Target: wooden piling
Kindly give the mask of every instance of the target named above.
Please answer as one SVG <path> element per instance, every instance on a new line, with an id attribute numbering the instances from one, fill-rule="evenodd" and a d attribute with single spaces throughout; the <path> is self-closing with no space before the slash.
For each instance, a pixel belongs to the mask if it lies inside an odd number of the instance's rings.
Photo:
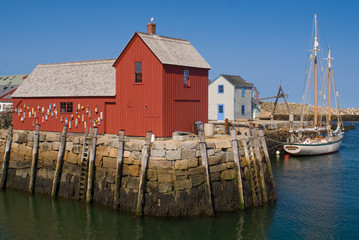
<path id="1" fill-rule="evenodd" d="M 263 167 L 262 160 L 262 156 L 260 152 L 260 146 L 259 139 L 256 128 L 253 128 L 252 131 L 253 140 L 255 155 L 256 163 L 258 167 L 257 169 L 258 171 L 260 184 L 261 186 L 261 190 L 263 203 L 269 202 L 268 201 L 266 190 L 266 186 L 265 183 Z"/>
<path id="2" fill-rule="evenodd" d="M 209 167 L 208 160 L 207 150 L 204 133 L 203 129 L 202 129 L 199 131 L 200 149 L 202 161 L 202 165 L 205 169 L 205 173 L 207 188 L 209 209 L 208 215 L 210 216 L 214 216 L 214 207 L 213 202 L 212 189 L 211 184 Z"/>
<path id="3" fill-rule="evenodd" d="M 255 183 L 253 179 L 254 172 L 252 172 L 251 165 L 251 157 L 249 151 L 249 147 L 247 143 L 249 136 L 246 136 L 246 131 L 241 131 L 241 139 L 245 155 L 245 158 L 247 162 L 248 171 L 250 183 L 250 187 L 251 187 L 253 205 L 256 206 L 258 206 L 258 199 L 256 193 L 255 187 Z"/>
<path id="4" fill-rule="evenodd" d="M 265 157 L 266 161 L 267 171 L 269 175 L 270 183 L 272 186 L 272 190 L 271 192 L 272 196 L 272 200 L 277 200 L 276 186 L 275 185 L 273 174 L 272 170 L 271 163 L 268 151 L 267 146 L 264 135 L 263 130 L 259 130 L 258 135 L 259 133 L 259 137 L 262 147 Z"/>
<path id="5" fill-rule="evenodd" d="M 0 185 L 0 190 L 5 189 L 6 187 L 7 177 L 9 165 L 11 148 L 13 133 L 13 126 L 11 125 L 10 124 L 9 129 L 6 138 L 6 146 L 5 150 L 4 159 L 2 170 L 2 175 Z"/>
<path id="6" fill-rule="evenodd" d="M 142 149 L 141 158 L 141 172 L 139 185 L 137 202 L 136 215 L 138 216 L 142 216 L 143 214 L 144 194 L 145 189 L 146 191 L 146 174 L 148 163 L 149 153 L 152 135 L 152 131 L 148 131 L 146 137 L 146 141 Z"/>
<path id="7" fill-rule="evenodd" d="M 92 142 L 90 150 L 89 162 L 88 171 L 87 187 L 86 198 L 86 203 L 88 204 L 92 202 L 93 191 L 94 173 L 95 161 L 96 153 L 97 137 L 97 133 L 98 129 L 99 128 L 95 127 L 93 128 L 92 129 Z"/>
<path id="8" fill-rule="evenodd" d="M 240 162 L 239 145 L 238 147 L 237 131 L 233 129 L 231 131 L 232 142 L 232 146 L 234 159 L 235 164 L 237 168 L 238 186 L 239 196 L 239 200 L 240 208 L 243 209 L 244 209 L 244 202 L 243 187 L 241 169 Z"/>
<path id="9" fill-rule="evenodd" d="M 119 207 L 120 193 L 121 184 L 122 180 L 123 168 L 123 163 L 124 143 L 124 130 L 120 130 L 119 133 L 118 151 L 117 156 L 116 174 L 115 183 L 114 202 L 114 207 L 117 208 Z"/>
<path id="10" fill-rule="evenodd" d="M 228 134 L 229 133 L 229 129 L 228 118 L 226 118 L 225 121 L 225 130 L 224 134 Z"/>
<path id="11" fill-rule="evenodd" d="M 59 185 L 61 178 L 63 166 L 63 160 L 65 152 L 66 142 L 67 130 L 68 126 L 67 128 L 66 124 L 63 128 L 63 133 L 62 131 L 60 146 L 59 150 L 58 155 L 55 172 L 53 180 L 51 196 L 54 197 L 56 197 L 58 193 L 59 187 Z"/>
<path id="12" fill-rule="evenodd" d="M 37 173 L 38 153 L 39 145 L 39 136 L 40 126 L 41 125 L 37 124 L 34 136 L 34 141 L 33 139 L 34 144 L 33 148 L 32 161 L 30 173 L 29 191 L 32 195 L 34 193 L 36 177 Z"/>

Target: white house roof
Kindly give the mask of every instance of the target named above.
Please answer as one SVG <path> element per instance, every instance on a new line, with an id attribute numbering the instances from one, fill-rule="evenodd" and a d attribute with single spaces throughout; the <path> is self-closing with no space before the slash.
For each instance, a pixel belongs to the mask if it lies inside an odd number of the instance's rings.
<path id="1" fill-rule="evenodd" d="M 138 35 L 144 42 L 159 60 L 163 64 L 175 65 L 191 67 L 200 68 L 210 69 L 210 66 L 191 44 L 189 41 L 185 40 L 178 39 L 160 36 L 156 35 L 137 32 Z"/>
<path id="2" fill-rule="evenodd" d="M 116 96 L 116 89 L 115 70 L 112 66 L 115 60 L 116 59 L 107 59 L 105 60 L 94 60 L 90 61 L 74 62 L 51 64 L 39 64 L 27 78 L 22 83 L 12 95 L 12 97 L 74 97 L 97 96 Z"/>

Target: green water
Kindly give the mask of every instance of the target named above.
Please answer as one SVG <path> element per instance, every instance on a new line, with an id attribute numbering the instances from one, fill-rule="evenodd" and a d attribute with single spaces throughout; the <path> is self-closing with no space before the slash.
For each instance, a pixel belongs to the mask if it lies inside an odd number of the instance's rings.
<path id="1" fill-rule="evenodd" d="M 231 213 L 218 214 L 214 217 L 173 218 L 134 217 L 132 214 L 116 211 L 110 208 L 99 206 L 87 206 L 78 202 L 60 199 L 56 200 L 41 195 L 31 196 L 26 193 L 8 190 L 0 193 L 0 239 L 350 239 L 359 239 L 359 125 L 356 125 L 357 129 L 346 133 L 345 139 L 339 152 L 334 154 L 315 157 L 290 157 L 287 161 L 283 158 L 277 159 L 272 159 L 273 172 L 277 188 L 278 202 L 261 208 L 253 208 Z"/>

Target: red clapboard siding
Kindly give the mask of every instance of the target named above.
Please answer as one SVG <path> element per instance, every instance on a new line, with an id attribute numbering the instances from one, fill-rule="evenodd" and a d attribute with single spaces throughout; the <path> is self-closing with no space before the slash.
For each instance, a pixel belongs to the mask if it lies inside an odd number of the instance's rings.
<path id="1" fill-rule="evenodd" d="M 61 131 L 67 118 L 69 127 L 67 132 L 85 132 L 84 120 L 86 124 L 89 127 L 97 126 L 99 133 L 104 133 L 107 118 L 112 118 L 112 115 L 110 111 L 105 112 L 105 102 L 114 102 L 116 98 L 112 97 L 105 98 L 95 97 L 83 98 L 80 97 L 76 98 L 25 98 L 21 99 L 13 98 L 13 123 L 14 129 L 34 130 L 37 122 L 40 124 L 41 131 Z M 60 113 L 60 102 L 73 102 L 73 113 Z M 80 108 L 76 115 L 76 108 L 78 108 L 78 104 L 80 104 Z M 107 132 L 110 133 L 115 133 L 114 128 L 107 126 L 114 132 Z M 42 109 L 44 106 L 44 113 L 42 113 Z M 52 107 L 55 103 L 56 108 Z M 76 118 L 78 123 L 76 127 Z M 58 114 L 56 118 L 56 110 Z M 34 113 L 36 111 L 36 119 Z M 23 121 L 20 120 L 24 117 Z M 38 108 L 40 105 L 40 111 Z M 31 111 L 31 117 L 29 114 Z M 50 108 L 50 103 L 51 105 L 51 111 Z M 101 117 L 101 112 L 102 114 L 102 120 Z M 71 129 L 70 126 L 70 121 L 71 123 Z"/>

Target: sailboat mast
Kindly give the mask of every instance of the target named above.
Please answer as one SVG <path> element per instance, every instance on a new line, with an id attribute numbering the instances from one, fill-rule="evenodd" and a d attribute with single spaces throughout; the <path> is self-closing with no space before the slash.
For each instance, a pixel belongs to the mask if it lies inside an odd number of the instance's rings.
<path id="1" fill-rule="evenodd" d="M 318 123 L 317 104 L 317 59 L 318 45 L 319 45 L 317 37 L 317 16 L 315 13 L 315 30 L 314 47 L 313 51 L 314 53 L 314 124 L 316 127 Z"/>
<path id="2" fill-rule="evenodd" d="M 331 52 L 329 48 L 328 53 L 328 122 L 330 126 L 331 118 L 331 94 L 330 96 L 331 92 L 331 78 L 330 80 L 331 74 Z"/>

